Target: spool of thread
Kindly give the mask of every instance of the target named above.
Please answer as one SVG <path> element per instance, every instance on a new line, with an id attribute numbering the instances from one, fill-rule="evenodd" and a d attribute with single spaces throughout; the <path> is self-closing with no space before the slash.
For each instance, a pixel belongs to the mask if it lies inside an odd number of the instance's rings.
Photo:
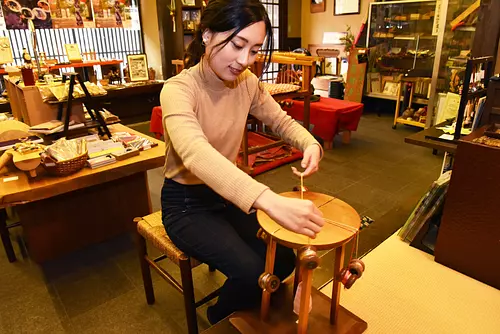
<path id="1" fill-rule="evenodd" d="M 293 311 L 295 314 L 299 315 L 300 309 L 301 295 L 302 283 L 301 281 L 298 285 L 296 293 L 294 300 L 294 304 Z M 310 313 L 312 309 L 312 297 L 310 296 L 309 306 L 309 310 L 308 312 Z"/>

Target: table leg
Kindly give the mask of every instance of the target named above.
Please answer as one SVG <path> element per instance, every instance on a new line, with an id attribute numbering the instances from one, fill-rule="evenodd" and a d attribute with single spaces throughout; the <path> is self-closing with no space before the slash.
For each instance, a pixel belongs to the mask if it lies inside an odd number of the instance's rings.
<path id="1" fill-rule="evenodd" d="M 306 130 L 310 131 L 310 95 L 306 95 L 304 98 L 304 110 L 303 121 L 303 125 L 306 129 Z"/>
<path id="2" fill-rule="evenodd" d="M 276 241 L 271 237 L 269 237 L 269 242 L 267 246 L 265 272 L 269 274 L 273 274 L 275 258 L 276 246 Z M 267 291 L 268 290 L 263 290 L 262 300 L 261 305 L 261 320 L 266 321 L 269 315 L 270 303 L 271 292 Z"/>
<path id="3" fill-rule="evenodd" d="M 3 245 L 8 259 L 10 263 L 14 262 L 16 261 L 16 257 L 7 227 L 6 221 L 7 217 L 5 209 L 0 209 L 0 234 Z"/>
<path id="4" fill-rule="evenodd" d="M 344 130 L 342 133 L 342 143 L 345 144 L 350 144 L 351 138 L 351 131 L 347 130 Z"/>
<path id="5" fill-rule="evenodd" d="M 334 277 L 333 285 L 332 290 L 331 307 L 330 316 L 330 323 L 334 326 L 337 322 L 340 305 L 339 307 L 340 298 L 341 280 L 339 276 L 341 270 L 343 266 L 344 261 L 345 249 L 345 245 L 343 245 L 335 249 Z"/>

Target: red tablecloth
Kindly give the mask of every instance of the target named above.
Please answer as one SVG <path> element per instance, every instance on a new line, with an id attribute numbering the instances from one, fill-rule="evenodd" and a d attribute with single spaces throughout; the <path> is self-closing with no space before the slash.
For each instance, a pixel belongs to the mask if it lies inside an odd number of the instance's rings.
<path id="1" fill-rule="evenodd" d="M 333 140 L 334 136 L 342 130 L 356 131 L 363 111 L 364 104 L 330 98 L 325 98 L 321 97 L 319 101 L 310 103 L 310 123 L 314 125 L 313 133 L 328 142 Z M 150 127 L 150 131 L 160 137 L 163 133 L 162 120 L 162 114 L 161 107 L 155 107 L 152 111 Z M 303 112 L 304 102 L 295 100 L 294 99 L 292 107 L 283 107 L 288 114 L 296 120 L 303 121 Z"/>
<path id="2" fill-rule="evenodd" d="M 360 103 L 353 102 L 331 98 L 327 98 L 321 97 L 319 101 L 310 103 L 310 123 L 314 125 L 312 133 L 318 136 L 328 142 L 333 140 L 334 136 L 342 130 L 356 131 L 363 111 L 364 105 Z M 304 102 L 295 100 L 294 99 L 292 107 L 282 107 L 290 116 L 299 121 L 303 121 L 303 114 Z"/>

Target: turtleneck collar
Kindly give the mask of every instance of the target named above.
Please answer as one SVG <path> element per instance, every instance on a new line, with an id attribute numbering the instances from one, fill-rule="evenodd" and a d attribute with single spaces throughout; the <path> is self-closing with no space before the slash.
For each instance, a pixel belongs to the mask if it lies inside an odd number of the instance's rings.
<path id="1" fill-rule="evenodd" d="M 204 83 L 208 89 L 219 91 L 223 90 L 227 88 L 235 88 L 237 84 L 237 80 L 232 82 L 225 81 L 221 80 L 213 70 L 209 64 L 207 59 L 203 56 L 201 60 L 196 66 L 199 74 Z"/>

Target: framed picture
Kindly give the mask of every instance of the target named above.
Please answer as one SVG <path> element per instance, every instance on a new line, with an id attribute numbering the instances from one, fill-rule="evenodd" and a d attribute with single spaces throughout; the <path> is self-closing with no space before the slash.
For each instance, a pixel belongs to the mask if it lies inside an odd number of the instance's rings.
<path id="1" fill-rule="evenodd" d="M 360 6 L 361 0 L 334 0 L 334 15 L 343 15 L 360 14 Z"/>
<path id="2" fill-rule="evenodd" d="M 131 82 L 140 81 L 145 81 L 149 80 L 148 66 L 146 54 L 136 54 L 132 55 L 127 55 L 128 67 L 130 79 Z"/>
<path id="3" fill-rule="evenodd" d="M 380 73 L 369 73 L 368 76 L 368 80 L 370 88 L 369 94 L 370 93 L 381 93 L 381 78 Z"/>
<path id="4" fill-rule="evenodd" d="M 311 0 L 310 11 L 312 13 L 325 12 L 326 10 L 326 0 Z"/>
<path id="5" fill-rule="evenodd" d="M 386 81 L 382 93 L 386 95 L 396 96 L 398 91 L 398 83 L 393 81 Z"/>
<path id="6" fill-rule="evenodd" d="M 196 23 L 194 24 L 198 24 L 200 23 L 201 15 L 200 11 L 196 10 L 192 11 L 191 10 L 190 16 L 190 20 L 194 22 Z"/>

